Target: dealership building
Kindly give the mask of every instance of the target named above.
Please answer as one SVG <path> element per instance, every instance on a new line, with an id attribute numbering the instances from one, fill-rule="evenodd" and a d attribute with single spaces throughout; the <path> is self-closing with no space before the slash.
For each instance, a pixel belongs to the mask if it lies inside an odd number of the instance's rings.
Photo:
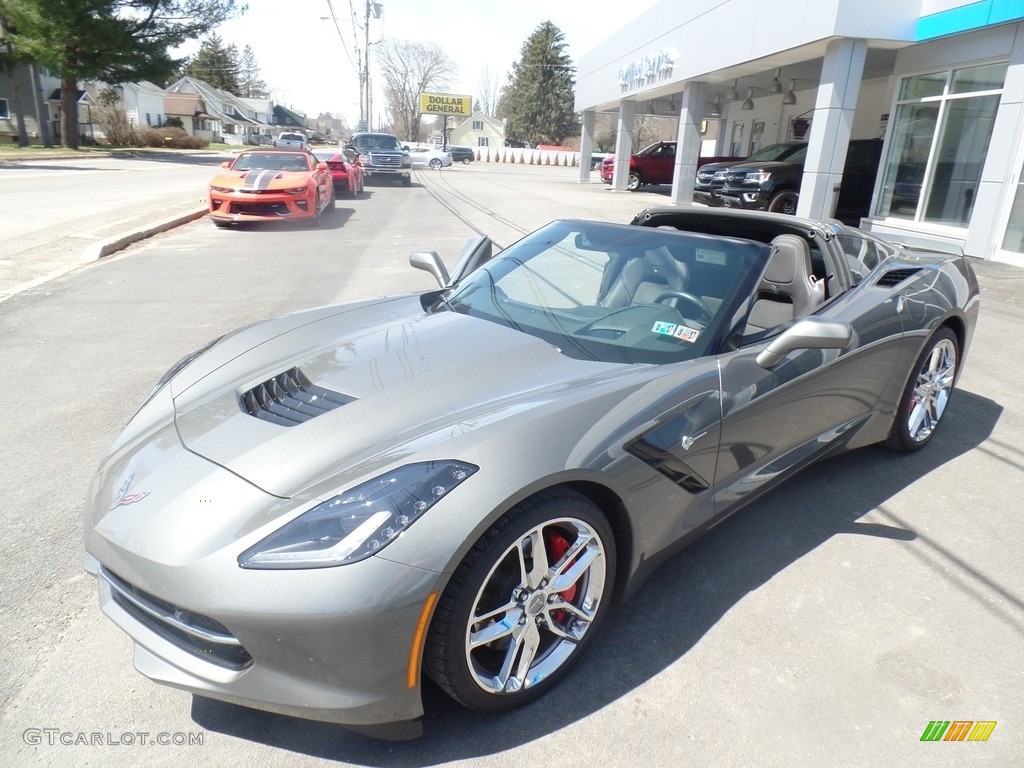
<path id="1" fill-rule="evenodd" d="M 870 208 L 860 225 L 867 230 L 914 244 L 961 249 L 969 256 L 1024 264 L 1024 0 L 663 0 L 582 57 L 577 70 L 576 110 L 583 114 L 581 181 L 587 180 L 597 112 L 618 113 L 614 189 L 625 190 L 636 116 L 645 115 L 677 117 L 679 125 L 671 203 L 690 204 L 700 156 L 745 156 L 758 147 L 782 141 L 807 141 L 807 155 L 796 213 L 815 219 L 832 216 L 850 140 L 880 138 L 884 140 Z"/>

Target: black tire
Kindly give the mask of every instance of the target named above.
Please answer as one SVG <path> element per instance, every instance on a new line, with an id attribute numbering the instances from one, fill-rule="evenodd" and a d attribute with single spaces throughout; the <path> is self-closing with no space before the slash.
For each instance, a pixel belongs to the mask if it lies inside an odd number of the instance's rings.
<path id="1" fill-rule="evenodd" d="M 471 162 L 471 158 L 467 157 L 464 157 L 461 162 L 466 165 L 469 165 Z"/>
<path id="2" fill-rule="evenodd" d="M 442 163 L 439 159 L 435 158 L 429 161 L 429 167 L 434 170 L 440 170 Z"/>
<path id="3" fill-rule="evenodd" d="M 643 183 L 642 178 L 638 172 L 634 172 L 630 171 L 628 178 L 626 188 L 629 191 L 635 191 L 639 190 Z"/>
<path id="4" fill-rule="evenodd" d="M 333 213 L 336 208 L 336 197 L 332 194 L 331 199 L 325 207 L 325 211 L 329 213 Z"/>
<path id="5" fill-rule="evenodd" d="M 615 545 L 610 525 L 595 503 L 573 491 L 558 488 L 525 500 L 496 521 L 479 539 L 456 570 L 438 603 L 426 642 L 425 663 L 429 676 L 460 704 L 477 711 L 492 712 L 508 710 L 534 700 L 552 688 L 583 655 L 609 609 L 615 578 Z M 536 557 L 537 542 L 543 543 L 543 558 Z"/>
<path id="6" fill-rule="evenodd" d="M 939 426 L 953 391 L 959 363 L 959 342 L 952 330 L 945 326 L 940 328 L 931 336 L 915 362 L 903 391 L 889 434 L 884 443 L 887 448 L 903 452 L 918 451 L 930 442 Z"/>
<path id="7" fill-rule="evenodd" d="M 402 186 L 406 187 L 410 187 L 411 185 L 411 177 L 409 176 L 405 176 L 402 180 Z"/>
<path id="8" fill-rule="evenodd" d="M 314 213 L 313 215 L 312 224 L 315 228 L 321 225 L 322 221 L 319 192 L 315 196 L 313 203 L 313 209 Z"/>
<path id="9" fill-rule="evenodd" d="M 768 211 L 790 215 L 795 215 L 799 196 L 797 192 L 793 190 L 785 190 L 773 196 L 768 206 Z"/>
<path id="10" fill-rule="evenodd" d="M 216 227 L 220 229 L 228 228 L 230 226 L 230 222 L 222 221 L 214 219 L 213 222 Z"/>

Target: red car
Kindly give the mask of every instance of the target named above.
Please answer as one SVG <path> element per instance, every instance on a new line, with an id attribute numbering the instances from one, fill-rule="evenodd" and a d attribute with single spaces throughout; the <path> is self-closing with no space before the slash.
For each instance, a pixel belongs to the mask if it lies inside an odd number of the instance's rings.
<path id="1" fill-rule="evenodd" d="M 319 161 L 327 163 L 333 177 L 335 196 L 358 197 L 364 189 L 362 167 L 348 158 L 343 151 L 332 149 L 319 149 L 312 152 Z"/>
<path id="2" fill-rule="evenodd" d="M 285 150 L 255 149 L 241 152 L 233 161 L 220 164 L 223 169 L 211 182 L 208 195 L 210 219 L 219 227 L 225 227 L 232 223 L 255 221 L 308 219 L 319 225 L 322 212 L 333 210 L 335 201 L 333 179 L 328 164 L 319 161 L 311 152 L 303 150 Z"/>

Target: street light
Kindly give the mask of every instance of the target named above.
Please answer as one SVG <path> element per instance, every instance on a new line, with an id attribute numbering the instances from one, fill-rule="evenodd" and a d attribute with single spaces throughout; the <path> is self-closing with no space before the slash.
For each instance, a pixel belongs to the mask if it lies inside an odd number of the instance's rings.
<path id="1" fill-rule="evenodd" d="M 365 121 L 365 130 L 371 130 L 372 100 L 369 70 L 370 60 L 369 22 L 371 17 L 378 19 L 382 16 L 382 4 L 367 0 L 364 30 L 365 36 L 365 62 L 363 70 L 363 78 L 365 82 L 365 113 L 361 103 L 361 122 Z"/>

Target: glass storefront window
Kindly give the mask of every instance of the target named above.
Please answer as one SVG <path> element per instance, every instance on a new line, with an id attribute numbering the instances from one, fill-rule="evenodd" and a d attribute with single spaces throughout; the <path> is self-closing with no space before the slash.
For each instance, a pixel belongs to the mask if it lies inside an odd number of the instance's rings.
<path id="1" fill-rule="evenodd" d="M 959 227 L 968 225 L 991 137 L 1007 67 L 1005 62 L 904 78 L 901 85 L 876 214 L 881 216 L 907 219 Z"/>
<path id="2" fill-rule="evenodd" d="M 1024 255 L 1024 167 L 1017 185 L 1014 199 L 1011 208 L 1010 215 L 1002 246 L 1003 250 Z"/>

